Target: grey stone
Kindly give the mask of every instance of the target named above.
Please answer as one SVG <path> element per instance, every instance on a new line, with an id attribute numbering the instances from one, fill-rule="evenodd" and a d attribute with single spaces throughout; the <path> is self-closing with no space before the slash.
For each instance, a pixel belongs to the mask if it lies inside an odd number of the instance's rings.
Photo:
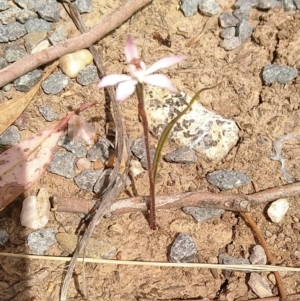
<path id="1" fill-rule="evenodd" d="M 146 152 L 140 161 L 141 164 L 144 169 L 148 169 L 148 166 Z M 152 148 L 150 150 L 150 158 L 152 165 L 153 163 L 153 162 L 156 150 Z"/>
<path id="2" fill-rule="evenodd" d="M 269 9 L 273 8 L 280 7 L 282 6 L 282 2 L 281 1 L 271 0 L 259 0 L 258 3 L 257 8 L 262 9 Z"/>
<path id="3" fill-rule="evenodd" d="M 178 163 L 189 164 L 196 163 L 197 161 L 197 157 L 194 151 L 191 149 L 187 147 L 182 147 L 164 156 L 164 158 L 167 162 Z"/>
<path id="4" fill-rule="evenodd" d="M 283 0 L 283 3 L 284 11 L 294 11 L 296 10 L 296 6 L 293 2 L 293 0 Z"/>
<path id="5" fill-rule="evenodd" d="M 254 246 L 251 252 L 249 259 L 252 265 L 253 264 L 263 264 L 263 265 L 267 263 L 267 257 L 263 247 L 261 245 L 258 245 Z"/>
<path id="6" fill-rule="evenodd" d="M 47 35 L 47 33 L 42 31 L 38 31 L 36 32 L 32 32 L 27 34 L 24 38 L 25 46 L 27 51 L 30 52 L 31 52 L 34 47 L 35 47 L 41 42 L 46 39 Z"/>
<path id="7" fill-rule="evenodd" d="M 281 84 L 285 84 L 294 79 L 298 74 L 298 69 L 287 66 L 280 66 L 273 64 L 269 64 L 271 65 L 266 65 L 263 70 L 263 75 L 262 73 L 263 79 L 265 84 L 268 85 L 272 83 L 277 82 Z"/>
<path id="8" fill-rule="evenodd" d="M 0 229 L 0 247 L 3 247 L 8 240 L 9 239 L 9 235 L 8 235 L 7 231 Z M 0 4 L 1 6 L 1 1 Z"/>
<path id="9" fill-rule="evenodd" d="M 32 10 L 32 11 L 36 11 L 46 5 L 47 1 L 47 0 L 15 0 L 13 1 L 21 7 L 25 9 Z"/>
<path id="10" fill-rule="evenodd" d="M 253 8 L 257 7 L 259 0 L 239 0 L 234 4 L 236 8 L 238 8 L 248 6 L 248 7 Z"/>
<path id="11" fill-rule="evenodd" d="M 15 145 L 19 143 L 21 139 L 21 135 L 15 126 L 9 126 L 0 136 L 0 145 L 9 146 Z"/>
<path id="12" fill-rule="evenodd" d="M 273 295 L 272 291 L 267 280 L 257 273 L 251 273 L 248 283 L 249 287 L 252 289 L 255 294 L 259 296 L 259 298 L 263 298 L 272 297 Z"/>
<path id="13" fill-rule="evenodd" d="M 139 159 L 142 159 L 145 154 L 145 150 L 144 139 L 142 138 L 138 138 L 132 142 L 131 149 L 132 153 Z"/>
<path id="14" fill-rule="evenodd" d="M 241 21 L 242 20 L 248 20 L 250 15 L 251 8 L 248 6 L 245 6 L 241 7 L 237 9 L 233 12 L 233 14 L 237 19 Z"/>
<path id="15" fill-rule="evenodd" d="M 24 26 L 28 33 L 33 32 L 41 31 L 46 32 L 50 31 L 51 27 L 51 25 L 46 21 L 42 19 L 34 18 L 36 19 L 31 19 L 26 22 Z"/>
<path id="16" fill-rule="evenodd" d="M 223 28 L 225 29 L 221 30 L 220 35 L 223 39 L 230 39 L 234 37 L 235 37 L 236 28 L 234 27 L 229 27 L 227 28 Z"/>
<path id="17" fill-rule="evenodd" d="M 224 11 L 220 16 L 219 19 L 221 27 L 226 28 L 230 27 L 234 27 L 238 24 L 239 20 L 234 16 L 233 15 L 233 14 L 228 11 Z"/>
<path id="18" fill-rule="evenodd" d="M 18 117 L 14 123 L 15 127 L 16 125 L 20 131 L 25 130 L 27 127 L 28 126 L 30 117 L 29 117 L 28 113 L 25 112 L 23 113 Z"/>
<path id="19" fill-rule="evenodd" d="M 9 34 L 9 37 L 10 41 L 14 41 L 25 35 L 27 33 L 24 25 L 18 22 L 13 22 L 7 25 L 7 29 Z"/>
<path id="20" fill-rule="evenodd" d="M 37 18 L 37 14 L 34 11 L 26 9 L 22 9 L 18 14 L 16 17 L 16 18 L 19 22 L 23 24 L 27 22 L 28 20 L 32 19 Z"/>
<path id="21" fill-rule="evenodd" d="M 73 153 L 77 158 L 85 157 L 87 153 L 87 149 L 86 151 L 84 144 L 81 141 L 73 139 L 67 136 L 63 136 L 59 138 L 58 145 Z"/>
<path id="22" fill-rule="evenodd" d="M 0 11 L 2 11 L 6 10 L 10 8 L 10 6 L 7 0 L 0 0 Z"/>
<path id="23" fill-rule="evenodd" d="M 43 75 L 43 73 L 41 70 L 37 69 L 34 70 L 29 72 L 23 75 L 14 81 L 14 85 L 17 90 L 24 92 L 28 92 L 35 84 L 39 82 Z"/>
<path id="24" fill-rule="evenodd" d="M 33 254 L 40 255 L 46 255 L 46 254 L 50 247 L 54 245 L 57 242 L 55 236 L 58 231 L 56 228 L 44 228 L 46 229 L 41 229 L 35 232 L 30 233 L 27 238 L 27 243 L 29 248 Z"/>
<path id="25" fill-rule="evenodd" d="M 183 12 L 185 16 L 185 17 L 189 17 L 197 13 L 198 9 L 198 5 L 200 1 L 201 0 L 183 0 L 181 1 L 181 5 L 180 7 Z"/>
<path id="26" fill-rule="evenodd" d="M 11 6 L 8 10 L 2 11 L 0 14 L 0 22 L 3 24 L 8 24 L 16 21 L 16 18 L 19 13 L 21 10 L 21 9 L 15 6 Z"/>
<path id="27" fill-rule="evenodd" d="M 87 154 L 87 158 L 91 161 L 93 162 L 100 159 L 103 163 L 108 160 L 108 159 L 113 152 L 113 150 L 108 140 L 103 138 L 100 138 L 91 148 L 88 152 Z"/>
<path id="28" fill-rule="evenodd" d="M 76 156 L 73 154 L 69 152 L 56 152 L 54 155 L 52 160 L 47 170 L 52 173 L 68 178 L 72 178 L 75 176 L 75 172 L 74 172 Z"/>
<path id="29" fill-rule="evenodd" d="M 69 83 L 70 82 L 70 78 L 67 76 L 61 73 L 57 73 L 50 75 L 48 79 L 45 80 L 42 84 L 43 91 L 47 94 L 57 94 L 63 90 Z"/>
<path id="30" fill-rule="evenodd" d="M 182 210 L 187 214 L 191 215 L 197 222 L 201 222 L 209 220 L 215 217 L 218 217 L 224 213 L 224 210 L 222 209 L 209 208 L 191 207 L 183 207 Z"/>
<path id="31" fill-rule="evenodd" d="M 4 54 L 4 58 L 5 58 L 7 62 L 11 63 L 16 61 L 26 56 L 27 54 L 27 53 L 24 49 L 17 45 L 10 45 L 6 47 Z"/>
<path id="32" fill-rule="evenodd" d="M 87 66 L 78 73 L 77 80 L 78 83 L 84 86 L 96 83 L 99 81 L 99 77 L 97 71 L 97 67 L 95 66 Z"/>
<path id="33" fill-rule="evenodd" d="M 76 0 L 74 3 L 78 9 L 79 11 L 79 13 L 85 13 L 92 12 L 92 0 Z"/>
<path id="34" fill-rule="evenodd" d="M 48 3 L 37 11 L 41 18 L 42 18 L 47 21 L 53 22 L 57 22 L 59 20 L 60 16 L 59 8 L 57 2 L 55 1 L 49 1 Z"/>
<path id="35" fill-rule="evenodd" d="M 57 115 L 50 106 L 42 104 L 38 106 L 39 111 L 41 114 L 45 119 L 47 121 L 51 122 L 57 119 L 58 117 Z"/>
<path id="36" fill-rule="evenodd" d="M 236 264 L 250 264 L 249 260 L 244 258 L 239 258 L 233 257 L 226 253 L 221 253 L 223 254 L 219 254 L 218 259 L 219 263 L 222 264 L 229 264 L 227 265 Z"/>
<path id="37" fill-rule="evenodd" d="M 101 196 L 104 192 L 109 182 L 109 178 L 112 171 L 112 169 L 106 169 L 104 172 L 103 171 L 95 184 L 93 189 L 95 193 Z"/>
<path id="38" fill-rule="evenodd" d="M 300 0 L 294 0 L 294 4 L 296 5 L 297 9 L 300 9 Z"/>
<path id="39" fill-rule="evenodd" d="M 9 65 L 5 58 L 1 57 L 0 60 L 0 70 L 3 69 Z"/>
<path id="40" fill-rule="evenodd" d="M 239 37 L 235 37 L 228 39 L 223 39 L 225 40 L 221 41 L 220 46 L 226 50 L 232 50 L 240 46 L 242 43 Z"/>
<path id="41" fill-rule="evenodd" d="M 243 41 L 244 41 L 252 35 L 253 29 L 253 28 L 249 22 L 245 20 L 241 20 L 237 26 L 237 35 L 243 43 Z"/>
<path id="42" fill-rule="evenodd" d="M 5 92 L 7 92 L 11 90 L 12 86 L 12 84 L 8 84 L 4 86 L 3 86 L 2 90 Z"/>
<path id="43" fill-rule="evenodd" d="M 211 16 L 215 15 L 219 12 L 221 8 L 215 1 L 216 0 L 200 0 L 198 7 L 201 12 L 205 15 L 207 16 Z"/>
<path id="44" fill-rule="evenodd" d="M 52 35 L 50 35 L 49 39 L 52 45 L 55 45 L 66 40 L 66 37 L 62 28 L 60 27 L 58 28 L 54 31 Z"/>
<path id="45" fill-rule="evenodd" d="M 241 172 L 231 170 L 227 170 L 223 169 L 224 170 L 218 170 L 207 174 L 206 177 L 207 181 L 212 185 L 217 186 L 219 189 L 224 190 L 234 189 L 247 184 L 251 182 L 251 181 L 250 177 L 246 174 Z"/>
<path id="46" fill-rule="evenodd" d="M 185 233 L 180 233 L 175 240 L 171 247 L 169 258 L 170 262 L 194 262 L 197 251 L 196 246 L 193 240 L 189 234 Z"/>
<path id="47" fill-rule="evenodd" d="M 79 173 L 79 174 L 75 176 L 74 180 L 78 187 L 84 190 L 89 191 L 93 191 L 93 189 L 97 181 L 103 172 L 102 170 L 84 170 Z"/>
<path id="48" fill-rule="evenodd" d="M 0 25 L 0 41 L 1 43 L 6 42 L 10 41 L 9 40 L 9 33 L 6 25 Z"/>

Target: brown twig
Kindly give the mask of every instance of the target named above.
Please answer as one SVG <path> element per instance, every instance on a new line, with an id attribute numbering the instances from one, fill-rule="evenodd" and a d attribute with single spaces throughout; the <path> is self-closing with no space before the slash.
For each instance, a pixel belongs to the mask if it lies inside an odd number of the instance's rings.
<path id="1" fill-rule="evenodd" d="M 120 6 L 107 15 L 100 23 L 87 32 L 77 37 L 70 39 L 44 50 L 27 56 L 8 66 L 0 71 L 0 87 L 5 85 L 24 74 L 38 67 L 54 60 L 65 54 L 73 52 L 90 46 L 118 27 L 133 15 L 137 11 L 153 0 L 128 0 L 126 1 L 122 1 Z"/>
<path id="2" fill-rule="evenodd" d="M 244 195 L 203 192 L 189 192 L 176 195 L 160 196 L 156 196 L 156 209 L 162 209 L 179 208 L 185 206 L 212 207 L 234 211 L 246 212 L 250 210 L 251 205 L 270 202 L 279 198 L 295 196 L 300 194 L 300 182 L 295 182 L 297 183 L 288 184 L 278 187 L 268 189 L 248 195 Z M 75 212 L 88 213 L 94 205 L 94 201 L 82 199 L 66 198 L 55 196 L 52 201 L 53 206 L 55 211 L 62 212 Z M 121 214 L 138 211 L 147 211 L 148 205 L 148 197 L 138 196 L 130 198 L 121 199 L 111 205 L 111 214 Z"/>
<path id="3" fill-rule="evenodd" d="M 261 245 L 264 249 L 267 257 L 271 265 L 275 265 L 277 263 L 276 262 L 272 254 L 269 249 L 265 240 L 260 230 L 252 218 L 248 213 L 244 213 L 240 212 L 240 214 L 251 227 L 251 228 L 258 239 Z M 282 279 L 278 271 L 273 271 L 279 291 L 280 292 L 281 300 L 286 300 L 287 296 L 283 283 Z"/>

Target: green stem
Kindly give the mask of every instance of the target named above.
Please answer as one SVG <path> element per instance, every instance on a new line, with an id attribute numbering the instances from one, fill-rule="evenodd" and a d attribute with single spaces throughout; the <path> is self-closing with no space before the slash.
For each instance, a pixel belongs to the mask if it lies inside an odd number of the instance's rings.
<path id="1" fill-rule="evenodd" d="M 149 134 L 149 129 L 146 111 L 145 110 L 144 96 L 143 89 L 143 85 L 139 83 L 138 83 L 136 87 L 136 91 L 138 99 L 138 112 L 142 122 L 144 134 L 145 147 L 146 151 L 147 167 L 149 180 L 150 196 L 150 205 L 149 207 L 150 211 L 149 217 L 150 228 L 153 230 L 157 229 L 156 228 L 156 215 L 155 208 L 156 210 L 155 201 L 155 188 L 152 169 L 152 165 L 150 153 Z"/>

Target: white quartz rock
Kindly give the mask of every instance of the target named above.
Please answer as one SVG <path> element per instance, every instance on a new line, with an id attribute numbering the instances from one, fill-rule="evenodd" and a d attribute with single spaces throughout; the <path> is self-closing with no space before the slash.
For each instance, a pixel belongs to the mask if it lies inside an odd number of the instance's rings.
<path id="1" fill-rule="evenodd" d="M 26 198 L 23 202 L 22 209 L 20 217 L 21 225 L 33 229 L 39 229 L 44 227 L 47 223 L 49 219 L 50 209 L 50 205 L 48 192 L 45 188 L 41 188 L 37 196 L 30 196 Z"/>
<path id="2" fill-rule="evenodd" d="M 287 199 L 278 199 L 271 204 L 267 211 L 267 213 L 269 217 L 273 223 L 277 223 L 281 222 L 281 221 L 288 210 L 289 206 L 289 203 Z"/>

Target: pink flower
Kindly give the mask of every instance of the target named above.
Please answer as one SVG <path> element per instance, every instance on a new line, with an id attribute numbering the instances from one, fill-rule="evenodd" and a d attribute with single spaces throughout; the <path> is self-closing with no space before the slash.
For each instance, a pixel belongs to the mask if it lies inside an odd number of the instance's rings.
<path id="1" fill-rule="evenodd" d="M 160 74 L 151 74 L 162 68 L 167 68 L 185 59 L 185 56 L 176 56 L 166 57 L 159 60 L 153 64 L 147 69 L 145 63 L 141 61 L 138 54 L 138 50 L 131 36 L 129 34 L 126 44 L 125 49 L 125 53 L 129 71 L 129 75 L 121 74 L 113 74 L 103 77 L 100 81 L 98 85 L 99 88 L 103 88 L 107 86 L 118 85 L 116 89 L 116 100 L 123 101 L 128 98 L 133 94 L 138 83 L 144 83 L 159 87 L 168 89 L 171 92 L 176 93 L 177 89 L 173 86 L 169 78 L 164 75 Z"/>

